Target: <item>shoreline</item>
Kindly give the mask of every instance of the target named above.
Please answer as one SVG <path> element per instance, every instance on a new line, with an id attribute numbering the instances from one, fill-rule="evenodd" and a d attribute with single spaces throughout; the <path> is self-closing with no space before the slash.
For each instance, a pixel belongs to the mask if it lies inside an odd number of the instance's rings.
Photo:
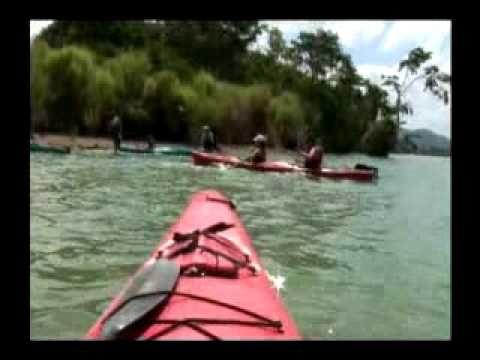
<path id="1" fill-rule="evenodd" d="M 113 150 L 113 142 L 111 138 L 107 137 L 81 136 L 76 136 L 73 141 L 71 136 L 67 134 L 41 133 L 34 133 L 34 142 L 42 145 L 61 146 L 68 146 L 73 149 L 88 150 L 98 149 L 99 150 Z M 194 144 L 182 142 L 166 141 L 155 141 L 155 146 L 176 146 L 192 148 L 200 148 L 200 143 Z M 230 151 L 235 151 L 247 148 L 251 146 L 250 144 L 243 144 L 239 145 L 235 144 L 224 144 L 220 143 L 221 148 Z M 134 147 L 143 148 L 147 147 L 147 142 L 145 141 L 129 139 L 123 139 L 121 144 L 127 144 Z M 282 148 L 278 148 L 277 151 L 282 152 L 288 152 L 289 150 Z"/>
<path id="2" fill-rule="evenodd" d="M 68 146 L 73 149 L 88 150 L 98 149 L 99 150 L 113 150 L 113 141 L 108 137 L 76 136 L 73 142 L 70 135 L 63 134 L 41 133 L 43 134 L 35 133 L 35 142 L 43 145 L 62 146 Z M 446 157 L 451 157 L 451 155 L 430 154 L 408 153 L 403 153 L 391 152 L 390 155 L 404 155 L 423 156 Z M 145 141 L 133 140 L 123 140 L 122 143 L 139 148 L 143 148 L 147 145 Z M 175 145 L 194 148 L 199 146 L 186 143 L 170 142 L 155 142 L 156 146 L 169 145 Z M 249 144 L 241 145 L 221 144 L 221 147 L 229 151 L 235 151 L 249 146 Z M 286 149 L 277 149 L 281 152 L 290 152 Z M 355 151 L 350 154 L 356 153 Z"/>
<path id="3" fill-rule="evenodd" d="M 72 142 L 72 137 L 70 135 L 45 133 L 40 134 L 35 132 L 33 141 L 42 145 L 63 146 L 68 146 L 73 149 L 77 148 L 78 149 L 85 150 L 94 149 L 113 150 L 113 143 L 110 137 L 76 136 Z M 146 146 L 146 141 L 130 140 L 122 140 L 122 143 L 131 145 L 142 148 Z M 184 143 L 164 142 L 156 142 L 156 145 L 171 144 L 186 146 L 192 146 Z"/>

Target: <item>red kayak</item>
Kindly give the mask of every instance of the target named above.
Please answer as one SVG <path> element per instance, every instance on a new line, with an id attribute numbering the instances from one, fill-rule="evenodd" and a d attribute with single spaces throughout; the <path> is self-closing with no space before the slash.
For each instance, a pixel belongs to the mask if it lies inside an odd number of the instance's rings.
<path id="1" fill-rule="evenodd" d="M 193 151 L 192 154 L 193 164 L 202 166 L 215 165 L 224 165 L 256 171 L 275 172 L 279 172 L 283 173 L 288 172 L 302 172 L 317 177 L 323 177 L 340 180 L 344 179 L 360 181 L 372 181 L 378 176 L 375 170 L 363 170 L 345 167 L 336 169 L 328 168 L 323 167 L 320 171 L 312 171 L 286 162 L 276 161 L 271 161 L 255 164 L 248 162 L 242 161 L 237 157 L 229 155 L 214 153 L 208 153 Z"/>
<path id="2" fill-rule="evenodd" d="M 86 335 L 87 339 L 109 340 L 122 339 L 157 340 L 300 340 L 301 336 L 292 318 L 283 304 L 276 289 L 259 260 L 249 235 L 234 209 L 234 204 L 216 190 L 200 191 L 193 195 L 189 204 L 177 221 L 168 231 L 159 246 L 130 280 L 125 288 L 112 302 Z"/>

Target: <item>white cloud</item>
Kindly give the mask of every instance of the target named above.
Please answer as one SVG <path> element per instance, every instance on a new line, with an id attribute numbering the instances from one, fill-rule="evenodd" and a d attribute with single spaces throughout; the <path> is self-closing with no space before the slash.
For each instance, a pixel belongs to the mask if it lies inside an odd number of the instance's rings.
<path id="1" fill-rule="evenodd" d="M 30 39 L 37 36 L 40 32 L 42 30 L 53 22 L 52 20 L 30 20 Z"/>
<path id="2" fill-rule="evenodd" d="M 332 31 L 338 34 L 341 43 L 344 47 L 349 48 L 356 46 L 368 44 L 382 35 L 386 27 L 386 21 L 328 21 L 324 23 L 324 28 Z"/>
<path id="3" fill-rule="evenodd" d="M 392 75 L 396 73 L 397 65 L 390 66 L 386 65 L 370 64 L 362 64 L 357 66 L 356 66 L 358 73 L 363 76 L 367 77 L 375 83 L 379 84 L 381 80 L 381 75 Z"/>
<path id="4" fill-rule="evenodd" d="M 285 40 L 290 40 L 298 36 L 299 31 L 314 31 L 319 27 L 331 30 L 338 34 L 341 44 L 349 50 L 361 48 L 374 53 L 378 51 L 384 54 L 398 54 L 400 50 L 407 47 L 409 52 L 412 47 L 420 46 L 434 54 L 428 64 L 437 64 L 442 71 L 451 73 L 451 47 L 450 43 L 451 21 L 319 21 L 267 21 L 267 25 L 278 27 L 284 34 Z M 412 116 L 403 116 L 407 122 L 406 127 L 411 129 L 418 128 L 426 128 L 449 137 L 451 133 L 450 105 L 446 106 L 429 93 L 423 91 L 423 83 L 419 81 L 413 85 L 407 96 L 411 102 L 414 112 Z M 397 73 L 399 61 L 408 56 L 406 52 L 389 63 L 371 64 L 356 64 L 358 72 L 377 84 L 381 84 L 381 75 L 392 75 Z M 265 48 L 267 47 L 267 36 L 259 38 L 259 44 Z M 393 92 L 389 91 L 390 101 L 394 102 L 395 98 Z M 375 40 L 379 46 L 371 45 Z"/>
<path id="5" fill-rule="evenodd" d="M 288 34 L 297 33 L 301 31 L 312 31 L 318 27 L 321 22 L 319 21 L 308 21 L 298 20 L 288 21 L 283 20 L 279 21 L 264 21 L 270 28 L 276 27 L 284 33 Z"/>
<path id="6" fill-rule="evenodd" d="M 270 29 L 274 28 L 278 28 L 282 33 L 285 40 L 287 44 L 292 40 L 296 38 L 301 31 L 308 31 L 313 32 L 319 27 L 322 22 L 318 21 L 305 21 L 295 20 L 291 21 L 281 20 L 276 20 L 272 21 L 261 21 L 262 23 L 267 25 Z M 268 48 L 268 34 L 264 32 L 257 38 L 256 43 L 252 44 L 250 48 L 255 50 L 266 51 Z"/>
<path id="7" fill-rule="evenodd" d="M 271 28 L 277 27 L 282 33 L 287 43 L 296 38 L 300 32 L 304 31 L 313 32 L 319 27 L 322 22 L 318 21 L 303 21 L 298 20 L 292 21 L 262 21 Z M 265 44 L 266 46 L 268 37 L 265 33 Z M 259 38 L 262 41 L 263 36 Z"/>
<path id="8" fill-rule="evenodd" d="M 451 74 L 451 41 L 450 34 L 447 34 L 448 38 L 446 46 L 445 46 L 438 51 L 434 52 L 432 58 L 431 63 L 437 64 L 439 66 L 440 70 Z"/>
<path id="9" fill-rule="evenodd" d="M 276 27 L 283 32 L 284 35 L 287 40 L 291 40 L 297 36 L 299 32 L 304 31 L 314 32 L 319 28 L 330 30 L 338 34 L 341 45 L 347 48 L 351 48 L 355 45 L 364 45 L 374 40 L 384 32 L 387 23 L 384 21 L 265 21 L 266 24 L 271 27 Z"/>
<path id="10" fill-rule="evenodd" d="M 255 43 L 251 43 L 249 46 L 249 50 L 266 51 L 267 48 L 268 50 L 268 34 L 265 32 L 264 32 L 259 36 L 258 36 Z"/>
<path id="11" fill-rule="evenodd" d="M 382 51 L 387 52 L 412 44 L 423 47 L 425 50 L 432 51 L 435 53 L 440 52 L 441 48 L 446 36 L 449 36 L 451 29 L 451 21 L 396 21 L 391 24 L 386 33 L 380 48 Z"/>
<path id="12" fill-rule="evenodd" d="M 406 95 L 406 99 L 411 103 L 414 113 L 408 116 L 402 115 L 402 119 L 407 122 L 405 127 L 409 129 L 427 128 L 437 133 L 441 134 L 450 138 L 451 136 L 451 116 L 450 112 L 451 108 L 450 104 L 446 106 L 438 99 L 428 92 L 423 91 L 424 82 L 419 81 L 414 83 Z M 387 65 L 363 64 L 356 67 L 358 71 L 362 76 L 369 78 L 373 82 L 377 84 L 381 84 L 381 75 L 391 75 L 396 74 L 397 64 L 389 66 Z M 389 99 L 392 103 L 396 100 L 393 91 L 389 89 Z"/>
<path id="13" fill-rule="evenodd" d="M 403 117 L 407 122 L 406 127 L 410 129 L 426 128 L 451 138 L 451 115 L 450 117 L 451 104 L 445 106 L 443 102 L 432 95 L 431 93 L 424 91 L 424 84 L 420 81 L 414 84 L 406 96 L 413 106 L 414 113 L 415 114 Z"/>

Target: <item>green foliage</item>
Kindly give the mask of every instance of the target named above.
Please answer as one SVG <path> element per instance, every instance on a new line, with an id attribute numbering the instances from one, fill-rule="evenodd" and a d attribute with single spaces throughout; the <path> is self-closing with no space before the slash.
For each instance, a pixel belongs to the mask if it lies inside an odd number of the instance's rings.
<path id="1" fill-rule="evenodd" d="M 166 45 L 175 50 L 181 57 L 185 59 L 196 68 L 208 71 L 219 77 L 229 80 L 238 81 L 242 78 L 241 63 L 240 59 L 246 54 L 248 45 L 252 43 L 260 33 L 262 28 L 257 21 L 165 21 L 163 29 L 165 36 Z"/>
<path id="2" fill-rule="evenodd" d="M 259 132 L 265 132 L 267 129 L 267 114 L 268 106 L 272 98 L 271 88 L 265 84 L 254 84 L 249 86 L 224 86 L 218 97 L 223 113 L 221 117 L 224 131 L 223 132 L 236 143 L 250 143 L 253 136 Z"/>
<path id="3" fill-rule="evenodd" d="M 30 50 L 30 87 L 32 122 L 32 128 L 34 129 L 44 127 L 47 125 L 47 118 L 45 110 L 45 104 L 47 92 L 47 78 L 45 68 L 45 64 L 48 52 L 50 50 L 47 43 L 40 40 L 35 40 Z"/>
<path id="4" fill-rule="evenodd" d="M 162 71 L 153 75 L 146 80 L 143 93 L 144 100 L 147 107 L 152 108 L 160 107 L 165 109 L 171 106 L 176 100 L 176 90 L 180 84 L 178 77 L 172 71 Z"/>
<path id="5" fill-rule="evenodd" d="M 113 75 L 106 69 L 98 67 L 95 70 L 94 76 L 89 85 L 89 109 L 86 123 L 92 131 L 97 132 L 102 126 L 102 120 L 105 115 L 110 113 L 113 109 L 117 107 L 116 88 L 116 84 Z"/>
<path id="6" fill-rule="evenodd" d="M 443 101 L 446 106 L 449 102 L 449 90 L 446 86 L 450 84 L 451 80 L 451 76 L 448 74 L 440 72 L 437 66 L 433 65 L 428 67 L 424 69 L 425 77 L 425 86 L 424 90 L 428 90 L 436 97 Z"/>
<path id="7" fill-rule="evenodd" d="M 407 59 L 401 61 L 399 65 L 399 73 L 404 71 L 404 80 L 400 83 L 399 76 L 395 75 L 389 76 L 382 76 L 383 81 L 382 85 L 393 88 L 397 97 L 395 108 L 397 115 L 396 122 L 398 129 L 402 123 L 400 118 L 400 114 L 413 114 L 413 109 L 410 103 L 403 100 L 407 91 L 416 81 L 424 79 L 425 83 L 424 91 L 427 90 L 436 97 L 443 101 L 445 105 L 449 103 L 449 90 L 447 86 L 450 82 L 450 75 L 445 73 L 441 73 L 437 65 L 432 65 L 421 68 L 432 57 L 432 53 L 426 51 L 418 46 L 409 52 Z M 419 71 L 421 74 L 411 79 L 409 77 L 418 73 Z M 410 80 L 407 84 L 407 79 Z"/>
<path id="8" fill-rule="evenodd" d="M 40 38 L 48 42 L 51 47 L 58 48 L 70 45 L 80 45 L 88 48 L 104 56 L 114 56 L 123 51 L 134 48 L 143 48 L 146 42 L 145 23 L 141 21 L 55 21 L 40 34 Z"/>
<path id="9" fill-rule="evenodd" d="M 386 91 L 359 76 L 349 56 L 343 50 L 335 33 L 321 29 L 311 32 L 303 32 L 288 45 L 277 28 L 268 30 L 268 48 L 266 52 L 249 49 L 265 28 L 256 21 L 107 21 L 54 21 L 31 46 L 31 92 L 32 120 L 36 126 L 55 131 L 77 130 L 105 135 L 107 122 L 114 111 L 123 118 L 126 137 L 153 133 L 158 140 L 198 142 L 200 126 L 208 124 L 214 128 L 221 143 L 250 143 L 256 132 L 266 132 L 273 145 L 295 147 L 308 134 L 321 139 L 327 151 L 346 152 L 354 150 L 367 139 L 370 153 L 382 153 L 390 144 L 392 118 L 402 112 L 411 113 L 411 106 L 402 99 L 403 94 L 413 82 L 422 77 L 425 81 L 425 89 L 448 103 L 447 86 L 451 76 L 440 72 L 437 66 L 422 67 L 432 54 L 415 48 L 399 66 L 399 70 L 416 77 L 409 83 L 400 81 L 399 76 L 384 77 L 384 85 L 393 88 L 399 96 L 396 104 L 390 106 Z M 389 122 L 374 122 L 380 110 Z"/>
<path id="10" fill-rule="evenodd" d="M 407 59 L 400 62 L 399 67 L 399 73 L 405 68 L 411 73 L 416 74 L 421 66 L 423 64 L 427 61 L 431 59 L 432 53 L 424 51 L 422 48 L 418 47 L 411 50 L 409 54 Z"/>
<path id="11" fill-rule="evenodd" d="M 342 58 L 343 54 L 338 40 L 338 36 L 332 32 L 319 29 L 316 33 L 300 32 L 298 39 L 293 41 L 293 51 L 291 55 L 293 63 L 294 63 L 298 69 L 305 65 L 309 70 L 311 76 L 314 81 L 318 79 L 318 75 L 325 76 L 327 71 L 336 67 L 338 63 Z"/>
<path id="12" fill-rule="evenodd" d="M 275 145 L 279 145 L 292 147 L 296 145 L 298 131 L 302 130 L 305 126 L 304 119 L 304 113 L 298 96 L 292 93 L 286 92 L 271 100 L 268 108 L 269 120 L 269 136 Z"/>
<path id="13" fill-rule="evenodd" d="M 179 56 L 174 50 L 170 48 L 163 42 L 158 41 L 150 44 L 147 49 L 148 55 L 151 61 L 153 68 L 158 71 L 162 71 L 166 70 L 174 72 L 178 75 L 180 79 L 185 80 L 190 80 L 194 76 L 195 72 L 190 63 L 185 59 Z"/>
<path id="14" fill-rule="evenodd" d="M 216 98 L 210 97 L 205 98 L 200 98 L 195 104 L 191 119 L 192 125 L 196 128 L 200 128 L 200 126 L 207 124 L 214 127 L 219 127 L 220 124 L 221 126 L 222 116 L 225 110 L 225 103 L 218 103 Z"/>
<path id="15" fill-rule="evenodd" d="M 206 72 L 202 71 L 195 76 L 192 82 L 192 86 L 199 96 L 208 97 L 214 96 L 216 92 L 216 82 L 213 76 Z"/>
<path id="16" fill-rule="evenodd" d="M 91 53 L 87 50 L 73 46 L 69 46 L 58 50 L 53 50 L 48 53 L 45 64 L 45 71 L 48 77 L 46 91 L 47 95 L 46 100 L 46 106 L 49 113 L 49 118 L 56 119 L 61 119 L 62 123 L 58 125 L 59 129 L 73 132 L 77 132 L 82 125 L 90 101 L 89 94 L 90 84 L 94 78 L 95 71 L 95 67 Z"/>
<path id="17" fill-rule="evenodd" d="M 170 71 L 163 71 L 154 74 L 146 80 L 143 93 L 144 104 L 150 116 L 156 124 L 156 128 L 165 134 L 172 136 L 178 136 L 178 132 L 183 128 L 179 123 L 180 107 L 185 99 L 181 96 L 185 96 L 185 89 L 180 96 L 180 89 L 181 83 L 176 74 Z"/>
<path id="18" fill-rule="evenodd" d="M 152 68 L 152 66 L 148 57 L 145 52 L 127 52 L 106 61 L 104 65 L 113 76 L 117 84 L 116 89 L 116 96 L 118 100 L 119 107 L 118 111 L 122 114 L 125 110 L 125 108 L 141 101 L 143 93 L 145 80 Z"/>
<path id="19" fill-rule="evenodd" d="M 376 122 L 365 136 L 363 140 L 363 147 L 366 152 L 370 155 L 375 156 L 387 156 L 389 152 L 395 144 L 397 136 L 397 128 L 395 122 L 389 119 L 387 119 L 379 122 Z"/>

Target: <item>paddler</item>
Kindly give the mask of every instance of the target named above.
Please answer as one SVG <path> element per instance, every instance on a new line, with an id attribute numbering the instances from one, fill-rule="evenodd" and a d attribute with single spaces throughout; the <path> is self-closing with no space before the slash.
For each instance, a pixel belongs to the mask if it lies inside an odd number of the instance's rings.
<path id="1" fill-rule="evenodd" d="M 320 143 L 321 142 L 317 142 L 312 138 L 310 138 L 307 143 L 307 152 L 300 152 L 300 155 L 304 157 L 304 167 L 311 170 L 321 170 L 322 163 L 324 150 Z"/>
<path id="2" fill-rule="evenodd" d="M 266 149 L 266 145 L 267 141 L 266 137 L 262 134 L 258 134 L 253 138 L 254 147 L 250 156 L 244 160 L 250 162 L 254 163 L 258 163 L 265 162 L 267 158 Z"/>
<path id="3" fill-rule="evenodd" d="M 216 143 L 216 139 L 214 134 L 210 127 L 208 125 L 204 125 L 202 129 L 201 140 L 203 151 L 208 152 L 212 152 L 217 150 L 218 148 Z"/>
<path id="4" fill-rule="evenodd" d="M 149 151 L 153 151 L 154 150 L 155 142 L 154 137 L 151 135 L 150 134 L 147 138 L 147 142 L 148 148 Z"/>
<path id="5" fill-rule="evenodd" d="M 122 136 L 122 123 L 120 117 L 117 115 L 115 115 L 110 125 L 110 127 L 114 148 L 114 152 L 116 155 L 120 147 Z"/>

